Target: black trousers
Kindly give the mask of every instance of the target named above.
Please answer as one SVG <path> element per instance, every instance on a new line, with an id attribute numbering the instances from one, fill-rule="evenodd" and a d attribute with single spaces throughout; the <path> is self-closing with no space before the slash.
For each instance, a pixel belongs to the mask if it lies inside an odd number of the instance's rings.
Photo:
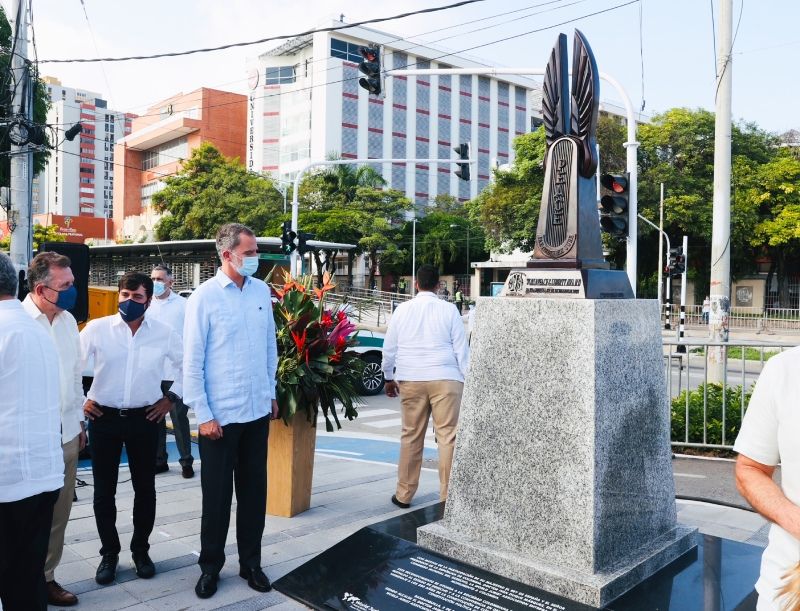
<path id="1" fill-rule="evenodd" d="M 236 529 L 239 563 L 242 568 L 257 568 L 261 566 L 261 541 L 265 524 L 266 506 L 266 477 L 267 443 L 269 422 L 267 416 L 248 423 L 233 423 L 223 426 L 223 437 L 215 441 L 200 435 L 199 450 L 202 464 L 201 473 L 202 505 L 200 566 L 203 573 L 218 575 L 225 562 L 225 543 L 229 527 L 232 493 L 235 485 L 237 502 Z"/>
<path id="2" fill-rule="evenodd" d="M 47 595 L 45 586 L 44 569 L 51 527 L 54 505 L 58 497 L 59 490 L 42 493 L 16 501 L 0 503 L 0 600 L 4 611 L 16 611 L 47 610 Z"/>
<path id="3" fill-rule="evenodd" d="M 103 408 L 104 415 L 95 419 L 90 428 L 90 440 L 92 455 L 92 468 L 94 479 L 94 510 L 97 527 L 101 542 L 100 554 L 119 553 L 121 546 L 116 526 L 117 511 L 115 501 L 122 447 L 126 449 L 134 493 L 133 518 L 133 532 L 130 548 L 132 552 L 146 552 L 150 548 L 148 540 L 154 526 L 156 502 L 155 485 L 155 459 L 158 441 L 158 424 L 144 418 L 144 409 L 128 410 L 126 416 L 119 410 Z"/>

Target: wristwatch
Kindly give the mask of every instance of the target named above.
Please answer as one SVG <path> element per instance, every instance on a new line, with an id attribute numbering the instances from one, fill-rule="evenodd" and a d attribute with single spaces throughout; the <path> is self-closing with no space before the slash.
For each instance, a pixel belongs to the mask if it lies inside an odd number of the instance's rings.
<path id="1" fill-rule="evenodd" d="M 164 393 L 164 396 L 169 399 L 172 403 L 178 403 L 181 399 L 178 395 L 171 391 L 167 391 L 169 392 Z"/>

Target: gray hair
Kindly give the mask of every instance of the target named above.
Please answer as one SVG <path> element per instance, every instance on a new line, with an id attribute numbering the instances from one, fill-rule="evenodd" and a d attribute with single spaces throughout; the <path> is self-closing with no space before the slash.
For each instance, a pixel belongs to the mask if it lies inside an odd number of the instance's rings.
<path id="1" fill-rule="evenodd" d="M 11 259 L 6 255 L 0 252 L 0 295 L 15 297 L 17 296 L 18 278 L 18 273 Z"/>
<path id="2" fill-rule="evenodd" d="M 37 285 L 42 284 L 47 285 L 50 279 L 51 272 L 54 267 L 63 269 L 70 268 L 72 262 L 68 257 L 52 251 L 38 253 L 31 261 L 28 270 L 27 279 L 29 291 L 32 293 Z"/>
<path id="3" fill-rule="evenodd" d="M 255 237 L 254 233 L 250 228 L 243 224 L 239 223 L 229 223 L 221 226 L 217 232 L 216 237 L 216 247 L 219 258 L 222 260 L 222 253 L 225 251 L 232 251 L 240 242 L 240 236 L 243 234 Z"/>
<path id="4" fill-rule="evenodd" d="M 152 271 L 164 271 L 167 276 L 167 277 L 172 278 L 173 276 L 171 268 L 165 264 L 158 264 L 154 266 Z"/>

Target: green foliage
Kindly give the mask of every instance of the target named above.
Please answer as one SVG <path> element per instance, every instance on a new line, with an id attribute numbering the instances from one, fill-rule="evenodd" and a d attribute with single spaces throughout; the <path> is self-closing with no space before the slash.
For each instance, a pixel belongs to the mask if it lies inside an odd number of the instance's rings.
<path id="1" fill-rule="evenodd" d="M 0 5 L 0 74 L 9 75 L 11 49 L 13 41 L 13 33 L 4 8 Z M 46 123 L 47 113 L 50 107 L 50 101 L 44 82 L 36 78 L 34 88 L 33 122 L 42 125 Z M 10 150 L 10 141 L 3 137 L 0 141 L 0 185 L 8 186 L 10 179 L 10 156 L 2 154 Z M 10 94 L 8 80 L 2 79 L 0 83 L 0 113 L 5 117 L 11 116 L 12 98 Z M 50 155 L 49 151 L 34 153 L 34 174 L 42 172 Z M 46 143 L 50 143 L 50 135 L 46 132 Z"/>
<path id="2" fill-rule="evenodd" d="M 156 235 L 158 240 L 180 240 L 213 238 L 218 228 L 225 223 L 237 221 L 247 225 L 260 236 L 271 223 L 283 213 L 283 198 L 268 178 L 250 172 L 236 159 L 226 158 L 208 141 L 192 151 L 191 156 L 176 175 L 165 179 L 166 187 L 152 196 L 153 204 L 156 210 L 165 214 L 156 226 Z"/>
<path id="3" fill-rule="evenodd" d="M 688 443 L 722 444 L 723 422 L 725 433 L 725 445 L 732 445 L 740 429 L 743 410 L 741 386 L 729 386 L 724 389 L 725 411 L 723 420 L 723 388 L 721 384 L 708 383 L 688 392 L 689 410 Z M 686 413 L 687 391 L 683 390 L 671 403 L 671 440 L 678 443 L 686 442 Z M 748 405 L 752 391 L 747 389 L 744 394 L 744 405 Z M 704 421 L 704 396 L 707 392 L 707 408 Z M 705 429 L 706 437 L 702 437 Z"/>
<path id="4" fill-rule="evenodd" d="M 59 233 L 59 226 L 55 225 L 44 226 L 36 224 L 33 228 L 33 250 L 36 251 L 42 242 L 63 242 L 67 239 L 63 234 Z M 8 250 L 10 247 L 10 233 L 7 237 L 0 239 L 0 250 Z"/>

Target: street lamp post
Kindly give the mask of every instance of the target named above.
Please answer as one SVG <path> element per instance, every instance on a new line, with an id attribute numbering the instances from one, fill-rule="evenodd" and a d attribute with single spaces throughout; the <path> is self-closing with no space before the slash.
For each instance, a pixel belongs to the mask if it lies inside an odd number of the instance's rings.
<path id="1" fill-rule="evenodd" d="M 465 227 L 466 231 L 466 249 L 467 271 L 467 280 L 469 284 L 470 288 L 470 295 L 471 293 L 471 279 L 470 256 L 470 228 L 468 222 Z M 456 224 L 450 224 L 450 228 L 461 228 L 461 226 Z"/>

